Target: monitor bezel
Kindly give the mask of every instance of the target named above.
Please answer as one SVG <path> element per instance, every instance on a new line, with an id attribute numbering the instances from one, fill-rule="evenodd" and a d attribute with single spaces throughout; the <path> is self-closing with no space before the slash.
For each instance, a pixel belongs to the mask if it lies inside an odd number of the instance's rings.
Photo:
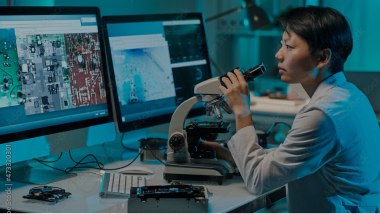
<path id="1" fill-rule="evenodd" d="M 136 22 L 164 21 L 171 21 L 182 20 L 197 19 L 201 20 L 201 26 L 204 30 L 205 36 L 207 36 L 205 25 L 204 26 L 205 21 L 204 17 L 202 13 L 177 13 L 173 14 L 166 14 L 144 15 L 131 15 L 109 16 L 102 16 L 103 23 L 104 37 L 106 52 L 107 64 L 111 82 L 110 83 L 113 102 L 112 103 L 114 106 L 113 110 L 115 122 L 116 127 L 118 132 L 126 132 L 149 127 L 159 125 L 170 122 L 173 113 L 152 117 L 143 118 L 141 119 L 123 123 L 121 119 L 122 117 L 120 109 L 119 98 L 118 98 L 115 80 L 114 70 L 111 58 L 111 52 L 107 28 L 107 24 L 129 23 Z M 187 117 L 193 117 L 200 116 L 205 114 L 205 108 L 195 108 L 190 111 Z M 205 57 L 209 70 L 209 75 L 212 79 L 212 73 L 210 63 L 208 45 L 206 37 L 206 44 L 207 56 Z"/>
<path id="2" fill-rule="evenodd" d="M 6 134 L 0 136 L 0 144 L 33 138 L 53 134 L 68 131 L 109 123 L 114 121 L 112 115 L 112 108 L 110 95 L 109 91 L 108 80 L 108 75 L 104 43 L 103 38 L 102 22 L 99 7 L 65 7 L 57 6 L 55 7 L 0 7 L 0 16 L 7 16 L 12 15 L 16 16 L 21 15 L 44 15 L 48 16 L 61 15 L 80 15 L 91 14 L 96 15 L 97 24 L 99 36 L 99 44 L 101 48 L 102 67 L 104 76 L 104 82 L 106 90 L 107 104 L 108 115 L 96 118 L 68 123 L 57 125 L 41 128 Z"/>

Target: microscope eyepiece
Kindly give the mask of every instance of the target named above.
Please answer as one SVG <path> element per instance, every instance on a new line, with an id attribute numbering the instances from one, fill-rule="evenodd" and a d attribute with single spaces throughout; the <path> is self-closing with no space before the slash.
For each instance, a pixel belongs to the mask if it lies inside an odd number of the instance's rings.
<path id="1" fill-rule="evenodd" d="M 238 67 L 233 70 L 229 72 L 234 72 L 235 69 L 240 69 L 241 73 L 243 74 L 244 78 L 245 79 L 247 83 L 253 81 L 254 79 L 255 78 L 265 73 L 263 72 L 266 72 L 266 69 L 263 63 L 262 63 L 258 65 L 252 68 L 251 68 L 246 71 L 244 71 Z M 219 78 L 221 85 L 227 88 L 227 87 L 222 80 L 223 77 L 229 78 L 227 74 L 220 76 Z"/>
<path id="2" fill-rule="evenodd" d="M 258 65 L 254 67 L 249 69 L 245 72 L 244 71 L 243 75 L 247 83 L 253 81 L 254 79 L 255 78 L 263 74 L 266 70 L 265 66 L 263 65 L 265 64 L 262 64 Z"/>

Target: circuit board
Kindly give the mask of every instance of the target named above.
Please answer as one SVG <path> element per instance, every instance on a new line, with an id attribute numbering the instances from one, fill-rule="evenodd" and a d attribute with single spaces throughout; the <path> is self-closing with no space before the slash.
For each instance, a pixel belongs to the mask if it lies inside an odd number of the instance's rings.
<path id="1" fill-rule="evenodd" d="M 19 105 L 22 97 L 22 89 L 18 63 L 18 57 L 17 52 L 16 39 L 14 29 L 0 29 L 0 83 L 1 91 L 0 108 L 5 107 Z"/>
<path id="2" fill-rule="evenodd" d="M 100 56 L 100 50 L 98 37 L 98 33 L 82 33 L 78 34 L 43 34 L 19 36 L 17 40 L 17 49 L 19 61 L 19 72 L 21 77 L 23 101 L 26 115 L 30 115 L 74 108 L 84 106 L 93 105 L 106 102 L 106 94 L 104 86 L 103 74 Z"/>
<path id="3" fill-rule="evenodd" d="M 106 94 L 104 86 L 103 74 L 100 56 L 100 50 L 98 37 L 98 33 L 82 33 L 80 34 L 65 34 L 66 56 L 67 56 L 68 70 L 67 74 L 70 81 L 71 97 L 72 104 L 74 107 L 85 106 L 106 102 Z"/>

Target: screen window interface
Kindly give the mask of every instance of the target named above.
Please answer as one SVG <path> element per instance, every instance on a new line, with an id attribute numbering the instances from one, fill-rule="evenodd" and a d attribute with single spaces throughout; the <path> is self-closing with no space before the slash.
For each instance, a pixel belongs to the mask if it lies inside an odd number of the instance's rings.
<path id="1" fill-rule="evenodd" d="M 207 54 L 205 33 L 200 20 L 178 20 L 176 21 L 163 21 L 108 24 L 107 29 L 108 31 L 117 90 L 121 113 L 123 122 L 128 122 L 166 114 L 172 114 L 181 103 L 194 95 L 194 89 L 195 85 L 210 78 L 210 72 L 207 63 Z M 195 108 L 202 106 L 201 102 Z"/>
<path id="2" fill-rule="evenodd" d="M 6 134 L 61 124 L 104 116 L 108 115 L 100 49 L 96 15 L 53 15 L 47 21 L 46 16 L 0 16 L 0 112 L 2 119 L 0 123 L 0 134 Z"/>

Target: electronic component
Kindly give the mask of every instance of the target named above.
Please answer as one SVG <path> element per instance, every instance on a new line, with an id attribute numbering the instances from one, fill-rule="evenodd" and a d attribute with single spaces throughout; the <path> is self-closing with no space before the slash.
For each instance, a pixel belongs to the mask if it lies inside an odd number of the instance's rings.
<path id="1" fill-rule="evenodd" d="M 184 185 L 180 183 L 169 185 L 148 186 L 140 187 L 132 187 L 130 197 L 128 201 L 128 213 L 152 213 L 163 212 L 167 213 L 171 212 L 188 213 L 208 213 L 208 193 L 206 187 L 200 186 Z"/>
<path id="2" fill-rule="evenodd" d="M 161 161 L 166 161 L 167 157 L 167 139 L 161 138 L 144 138 L 139 140 L 140 144 L 140 151 L 142 150 L 141 149 L 145 148 L 140 155 L 140 161 L 143 162 L 150 160 L 155 160 L 159 159 Z"/>
<path id="3" fill-rule="evenodd" d="M 64 197 L 68 198 L 69 194 L 70 196 L 72 194 L 68 192 L 65 192 L 65 190 L 61 188 L 49 186 L 38 186 L 40 187 L 35 187 L 29 190 L 29 194 L 22 197 L 28 199 L 33 199 L 51 202 L 59 202 L 57 201 L 64 198 Z"/>

